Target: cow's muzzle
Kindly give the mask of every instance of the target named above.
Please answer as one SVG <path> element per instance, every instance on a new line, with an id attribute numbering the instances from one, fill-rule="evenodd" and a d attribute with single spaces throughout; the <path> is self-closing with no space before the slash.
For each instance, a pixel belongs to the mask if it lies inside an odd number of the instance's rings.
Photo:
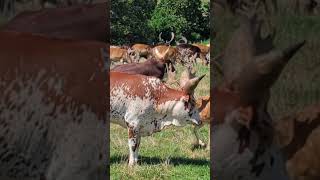
<path id="1" fill-rule="evenodd" d="M 195 119 L 191 119 L 191 122 L 196 125 L 199 126 L 202 124 L 202 121 L 197 120 Z"/>

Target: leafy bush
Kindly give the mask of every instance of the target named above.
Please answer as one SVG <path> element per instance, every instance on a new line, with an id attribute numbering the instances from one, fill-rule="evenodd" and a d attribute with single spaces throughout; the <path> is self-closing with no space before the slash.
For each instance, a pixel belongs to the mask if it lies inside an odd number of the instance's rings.
<path id="1" fill-rule="evenodd" d="M 150 43 L 158 41 L 157 37 L 160 32 L 163 32 L 163 37 L 167 39 L 171 31 L 177 35 L 177 39 L 181 35 L 185 36 L 190 40 L 208 39 L 210 33 L 209 26 L 209 0 L 204 3 L 199 0 L 150 0 L 146 1 L 142 0 L 131 0 L 127 1 L 121 0 L 113 0 L 111 7 L 111 35 L 112 33 L 111 42 L 114 44 L 125 44 L 133 42 L 143 42 Z"/>
<path id="2" fill-rule="evenodd" d="M 151 15 L 156 5 L 156 1 L 152 0 L 145 1 L 143 0 L 113 0 L 111 6 L 111 32 L 112 36 L 111 41 L 114 44 L 122 44 L 137 41 L 143 41 L 141 42 L 147 41 L 146 37 L 151 33 L 149 28 L 147 28 L 147 20 L 151 18 Z"/>
<path id="3" fill-rule="evenodd" d="M 165 32 L 172 31 L 179 35 L 183 35 L 187 37 L 191 40 L 199 40 L 199 38 L 208 38 L 210 30 L 209 29 L 209 18 L 208 14 L 209 10 L 208 3 L 204 6 L 202 6 L 201 0 L 161 0 L 157 5 L 150 21 L 149 20 L 149 25 L 152 30 L 157 33 L 161 32 Z"/>

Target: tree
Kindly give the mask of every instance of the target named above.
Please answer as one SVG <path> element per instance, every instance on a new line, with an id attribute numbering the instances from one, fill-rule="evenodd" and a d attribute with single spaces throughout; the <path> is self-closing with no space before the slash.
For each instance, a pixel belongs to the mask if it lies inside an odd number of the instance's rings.
<path id="1" fill-rule="evenodd" d="M 208 3 L 206 6 L 202 6 L 201 0 L 161 0 L 157 5 L 151 19 L 148 24 L 150 28 L 157 33 L 161 32 L 165 32 L 172 31 L 179 35 L 183 35 L 187 37 L 191 40 L 197 40 L 201 37 L 204 38 L 208 38 L 210 33 L 209 26 L 209 8 Z"/>
<path id="2" fill-rule="evenodd" d="M 113 0 L 111 6 L 111 42 L 114 44 L 120 44 L 140 41 L 141 42 L 146 42 L 152 33 L 150 31 L 152 30 L 147 27 L 147 22 L 151 17 L 151 16 L 156 4 L 155 0 Z"/>

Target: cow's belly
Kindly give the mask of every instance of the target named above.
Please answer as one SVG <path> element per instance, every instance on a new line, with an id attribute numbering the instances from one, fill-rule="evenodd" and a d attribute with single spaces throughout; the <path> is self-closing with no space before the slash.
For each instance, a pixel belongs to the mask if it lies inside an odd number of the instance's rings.
<path id="1" fill-rule="evenodd" d="M 125 111 L 115 111 L 111 108 L 111 115 L 110 119 L 111 123 L 113 123 L 121 126 L 124 128 L 128 128 L 126 127 L 131 126 L 139 129 L 139 132 L 141 136 L 148 136 L 152 134 L 161 130 L 161 115 L 155 114 L 157 113 L 145 114 L 135 115 L 131 115 L 131 112 Z M 133 116 L 137 117 L 135 118 L 131 117 Z M 126 118 L 126 117 L 130 117 L 131 118 Z"/>
<path id="2" fill-rule="evenodd" d="M 161 130 L 161 123 L 162 125 L 164 118 L 163 120 L 164 115 L 162 115 L 154 111 L 153 107 L 140 105 L 140 108 L 136 107 L 136 109 L 134 103 L 124 103 L 120 105 L 115 105 L 115 103 L 111 101 L 111 106 L 110 113 L 111 111 L 110 119 L 111 123 L 117 124 L 125 128 L 129 126 L 139 129 L 139 132 L 141 136 L 148 136 L 152 134 Z"/>

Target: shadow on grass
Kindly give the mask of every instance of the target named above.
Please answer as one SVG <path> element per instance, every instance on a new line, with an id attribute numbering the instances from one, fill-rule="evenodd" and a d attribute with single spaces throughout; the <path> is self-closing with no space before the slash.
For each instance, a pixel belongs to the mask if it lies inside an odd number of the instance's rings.
<path id="1" fill-rule="evenodd" d="M 210 161 L 209 160 L 201 159 L 194 159 L 182 157 L 173 157 L 169 158 L 169 163 L 171 165 L 177 166 L 178 165 L 195 165 L 200 166 L 209 165 L 210 163 Z M 142 165 L 146 164 L 147 165 L 154 165 L 161 164 L 165 163 L 166 159 L 166 158 L 153 157 L 139 156 L 139 164 Z M 121 164 L 119 163 L 127 162 L 128 158 L 127 156 L 122 156 L 116 155 L 111 157 L 110 158 L 110 163 L 112 164 L 117 163 Z"/>

